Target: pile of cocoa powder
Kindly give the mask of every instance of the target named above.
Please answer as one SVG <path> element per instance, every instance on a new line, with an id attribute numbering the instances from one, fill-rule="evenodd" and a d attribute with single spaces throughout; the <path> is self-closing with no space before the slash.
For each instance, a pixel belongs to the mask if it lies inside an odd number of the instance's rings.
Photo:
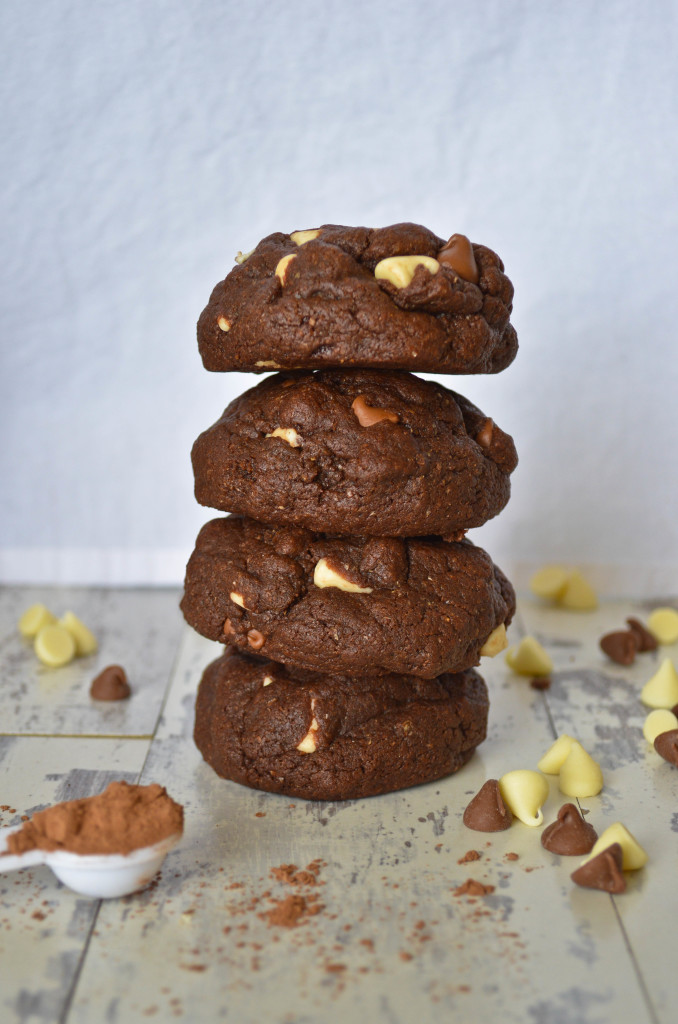
<path id="1" fill-rule="evenodd" d="M 64 850 L 81 854 L 127 854 L 134 850 L 152 845 L 169 836 L 183 831 L 183 807 L 170 798 L 164 787 L 155 783 L 147 786 L 133 785 L 121 781 L 111 783 L 104 792 L 96 796 L 60 803 L 38 812 L 7 840 L 7 853 L 19 854 L 36 849 L 51 851 Z"/>

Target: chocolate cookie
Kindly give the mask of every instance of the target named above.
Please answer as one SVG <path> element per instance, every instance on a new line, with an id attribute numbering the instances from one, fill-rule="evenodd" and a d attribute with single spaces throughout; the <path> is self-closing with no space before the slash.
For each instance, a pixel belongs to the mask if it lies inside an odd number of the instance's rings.
<path id="1" fill-rule="evenodd" d="M 517 336 L 509 321 L 514 290 L 497 255 L 485 246 L 473 244 L 460 234 L 446 242 L 422 226 L 405 223 L 379 229 L 329 225 L 310 231 L 271 234 L 249 254 L 237 257 L 238 264 L 215 289 L 198 322 L 198 342 L 205 369 L 218 371 L 239 370 L 262 372 L 269 370 L 353 366 L 448 373 L 496 373 L 510 364 L 517 352 Z"/>
<path id="2" fill-rule="evenodd" d="M 434 780 L 455 772 L 467 761 L 486 734 L 488 699 L 484 682 L 474 670 L 430 680 L 391 674 L 377 678 L 351 677 L 290 670 L 281 665 L 232 653 L 226 654 L 208 666 L 198 687 L 194 740 L 207 763 L 221 776 L 254 788 L 310 799 L 338 800 L 380 794 Z"/>
<path id="3" fill-rule="evenodd" d="M 331 537 L 298 528 L 265 525 L 248 518 L 234 516 L 212 520 L 202 528 L 187 567 L 184 596 L 181 605 L 186 620 L 203 636 L 292 665 L 347 674 L 396 672 L 431 678 L 446 672 L 458 672 L 478 663 L 481 650 L 498 626 L 509 623 L 516 604 L 512 586 L 486 553 L 466 540 L 456 543 L 434 538 L 377 538 Z"/>
<path id="4" fill-rule="evenodd" d="M 232 402 L 219 421 L 197 438 L 192 451 L 196 499 L 205 506 L 249 515 L 264 522 L 301 525 L 316 531 L 389 536 L 449 535 L 479 526 L 502 510 L 510 495 L 509 475 L 518 463 L 513 440 L 465 398 L 434 382 L 421 380 L 406 372 L 355 369 L 271 376 Z"/>

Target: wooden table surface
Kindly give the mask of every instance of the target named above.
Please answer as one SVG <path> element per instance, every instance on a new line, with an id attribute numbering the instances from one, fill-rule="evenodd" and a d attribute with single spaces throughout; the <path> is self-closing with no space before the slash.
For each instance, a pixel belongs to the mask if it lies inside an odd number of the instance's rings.
<path id="1" fill-rule="evenodd" d="M 0 805 L 0 825 L 11 825 L 47 804 L 100 792 L 112 779 L 162 783 L 186 809 L 186 834 L 148 890 L 108 902 L 84 898 L 63 887 L 46 866 L 0 876 L 0 1022 L 67 1021 L 72 1024 L 158 1020 L 314 1023 L 328 1021 L 572 1024 L 667 1024 L 676 1020 L 678 992 L 674 931 L 677 918 L 678 772 L 650 750 L 640 731 L 647 711 L 639 701 L 640 690 L 665 655 L 678 664 L 678 645 L 639 657 L 626 669 L 605 660 L 596 643 L 604 631 L 622 627 L 629 613 L 643 618 L 658 602 L 605 602 L 597 612 L 585 614 L 545 608 L 524 599 L 509 636 L 513 643 L 528 632 L 542 641 L 556 663 L 550 690 L 540 693 L 507 669 L 502 657 L 482 662 L 491 697 L 489 737 L 469 764 L 453 777 L 415 789 L 360 801 L 321 803 L 261 793 L 218 779 L 202 761 L 192 742 L 192 705 L 201 670 L 221 649 L 182 626 L 175 590 L 0 589 Z M 606 783 L 600 796 L 583 801 L 598 832 L 620 819 L 647 849 L 649 863 L 628 877 L 627 892 L 617 897 L 576 887 L 568 877 L 580 859 L 555 857 L 541 848 L 540 831 L 516 822 L 505 833 L 472 833 L 461 824 L 463 808 L 486 779 L 535 763 L 561 731 L 571 733 L 601 763 Z M 60 614 L 70 608 L 90 625 L 101 641 L 98 654 L 56 671 L 42 667 L 15 628 L 21 611 L 38 599 Z M 129 701 L 107 706 L 89 700 L 89 682 L 109 662 L 125 665 L 134 691 Z M 302 915 L 292 928 L 277 923 L 276 909 L 292 895 Z M 469 877 L 494 886 L 492 894 L 473 898 L 453 892 Z M 280 866 L 314 867 L 316 884 L 288 881 Z M 553 778 L 544 821 L 550 822 L 565 799 Z M 460 864 L 468 850 L 478 850 L 481 859 Z"/>

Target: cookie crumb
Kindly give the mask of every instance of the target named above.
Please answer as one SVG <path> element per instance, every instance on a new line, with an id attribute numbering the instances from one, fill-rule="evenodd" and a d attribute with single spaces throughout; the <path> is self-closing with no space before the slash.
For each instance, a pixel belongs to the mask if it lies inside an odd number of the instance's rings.
<path id="1" fill-rule="evenodd" d="M 464 854 L 457 862 L 458 864 L 462 864 L 474 861 L 477 861 L 481 859 L 481 854 L 479 851 L 471 849 Z"/>
<path id="2" fill-rule="evenodd" d="M 477 880 L 469 878 L 461 885 L 453 891 L 453 896 L 459 896 L 466 895 L 475 896 L 491 894 L 496 888 L 492 885 L 485 885 Z"/>

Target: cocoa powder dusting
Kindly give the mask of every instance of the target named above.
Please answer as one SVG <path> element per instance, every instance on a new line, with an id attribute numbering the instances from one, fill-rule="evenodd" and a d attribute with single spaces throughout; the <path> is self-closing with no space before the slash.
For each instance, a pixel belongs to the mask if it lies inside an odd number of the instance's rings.
<path id="1" fill-rule="evenodd" d="M 51 851 L 64 850 L 81 854 L 126 854 L 137 849 L 152 845 L 169 836 L 183 831 L 183 808 L 169 797 L 164 787 L 156 784 L 146 786 L 132 785 L 122 781 L 111 783 L 104 792 L 96 796 L 61 803 L 38 812 L 18 831 L 9 836 L 7 853 L 17 854 L 36 849 Z"/>
<path id="2" fill-rule="evenodd" d="M 317 902 L 317 897 L 307 897 L 297 894 L 291 894 L 283 899 L 275 902 L 272 908 L 260 916 L 265 918 L 270 926 L 294 927 L 298 925 L 302 919 L 320 913 L 323 908 L 321 904 Z"/>

